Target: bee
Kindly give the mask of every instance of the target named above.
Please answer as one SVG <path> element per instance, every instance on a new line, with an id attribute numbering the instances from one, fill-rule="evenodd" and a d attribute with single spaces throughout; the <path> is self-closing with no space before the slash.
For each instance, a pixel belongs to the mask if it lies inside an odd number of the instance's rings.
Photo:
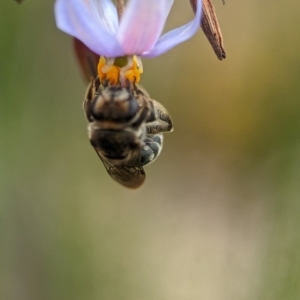
<path id="1" fill-rule="evenodd" d="M 134 189 L 140 187 L 143 183 L 145 179 L 145 175 L 144 166 L 154 161 L 161 152 L 163 144 L 163 137 L 162 133 L 173 131 L 173 126 L 171 118 L 165 107 L 157 101 L 151 99 L 147 92 L 139 85 L 134 83 L 130 83 L 125 87 L 117 85 L 112 86 L 108 84 L 102 84 L 98 78 L 92 77 L 86 93 L 83 106 L 88 123 L 88 136 L 91 144 L 104 165 L 109 175 L 116 181 L 126 187 Z"/>

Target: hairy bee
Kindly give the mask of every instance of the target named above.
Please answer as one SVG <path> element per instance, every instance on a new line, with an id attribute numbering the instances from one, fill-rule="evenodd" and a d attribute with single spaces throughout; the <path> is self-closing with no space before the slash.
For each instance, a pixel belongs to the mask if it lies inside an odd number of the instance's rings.
<path id="1" fill-rule="evenodd" d="M 157 158 L 161 151 L 163 143 L 162 132 L 169 132 L 173 130 L 172 122 L 168 112 L 160 103 L 150 98 L 147 92 L 140 86 L 129 82 L 127 87 L 103 85 L 98 78 L 92 78 L 87 90 L 83 106 L 88 122 L 88 134 L 91 144 L 102 161 L 109 175 L 115 180 L 121 184 L 129 188 L 137 188 L 142 185 L 145 179 L 145 171 L 142 167 L 152 162 Z"/>

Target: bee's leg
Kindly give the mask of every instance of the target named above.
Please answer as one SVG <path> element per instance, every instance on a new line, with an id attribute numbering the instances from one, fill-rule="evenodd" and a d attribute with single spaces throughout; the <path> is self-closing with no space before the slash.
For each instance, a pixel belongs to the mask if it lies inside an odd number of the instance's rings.
<path id="1" fill-rule="evenodd" d="M 100 82 L 98 76 L 97 78 L 91 77 L 90 80 L 90 82 L 87 88 L 83 104 L 83 107 L 87 120 L 91 122 L 91 108 L 92 102 L 94 99 L 96 93 L 100 85 Z"/>
<path id="2" fill-rule="evenodd" d="M 94 90 L 93 85 L 94 79 L 92 76 L 90 79 L 90 82 L 87 88 L 84 99 L 83 106 L 84 111 L 87 119 L 89 121 L 91 121 L 91 116 L 90 118 L 91 112 L 91 104 L 94 93 Z"/>
<path id="3" fill-rule="evenodd" d="M 142 145 L 141 150 L 141 165 L 144 166 L 152 162 L 158 157 L 161 152 L 163 144 L 163 135 L 161 134 L 157 134 L 152 136 L 148 136 L 144 141 L 144 145 Z"/>
<path id="4" fill-rule="evenodd" d="M 147 134 L 154 134 L 173 131 L 173 124 L 169 113 L 165 107 L 160 103 L 158 101 L 152 100 L 152 102 L 156 117 L 156 120 L 146 123 L 146 130 Z"/>

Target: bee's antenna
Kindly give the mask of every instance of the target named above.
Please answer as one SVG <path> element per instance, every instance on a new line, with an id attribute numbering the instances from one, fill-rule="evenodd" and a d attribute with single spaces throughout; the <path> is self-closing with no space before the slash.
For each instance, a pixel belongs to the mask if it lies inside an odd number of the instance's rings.
<path id="1" fill-rule="evenodd" d="M 130 93 L 131 88 L 130 81 L 127 79 L 125 79 L 125 83 L 124 86 L 129 93 Z"/>
<path id="2" fill-rule="evenodd" d="M 109 80 L 107 79 L 103 82 L 105 83 L 102 83 L 104 88 L 108 87 L 109 85 Z"/>
<path id="3" fill-rule="evenodd" d="M 139 88 L 135 81 L 134 82 L 133 84 L 134 90 L 135 91 L 137 95 L 144 95 L 143 91 Z"/>

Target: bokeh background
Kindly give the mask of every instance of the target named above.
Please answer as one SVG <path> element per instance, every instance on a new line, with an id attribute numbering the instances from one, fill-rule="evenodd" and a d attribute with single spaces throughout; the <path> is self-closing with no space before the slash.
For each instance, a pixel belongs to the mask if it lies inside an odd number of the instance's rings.
<path id="1" fill-rule="evenodd" d="M 53 14 L 53 1 L 26 0 L 21 6 L 10 0 L 1 1 L 0 12 L 0 242 L 0 300 L 101 299 L 177 300 L 208 299 L 216 300 L 249 299 L 300 299 L 300 107 L 300 43 L 299 16 L 300 4 L 296 1 L 229 1 L 224 7 L 220 1 L 214 1 L 224 38 L 227 57 L 223 62 L 218 61 L 201 30 L 192 39 L 158 58 L 143 61 L 145 72 L 141 81 L 152 97 L 160 101 L 170 110 L 175 126 L 175 132 L 165 135 L 164 151 L 156 162 L 146 168 L 147 182 L 136 192 L 126 189 L 111 180 L 89 143 L 86 132 L 86 123 L 81 106 L 86 88 L 73 54 L 71 38 L 56 29 Z M 187 1 L 176 1 L 166 28 L 175 27 L 190 19 L 192 12 Z"/>

